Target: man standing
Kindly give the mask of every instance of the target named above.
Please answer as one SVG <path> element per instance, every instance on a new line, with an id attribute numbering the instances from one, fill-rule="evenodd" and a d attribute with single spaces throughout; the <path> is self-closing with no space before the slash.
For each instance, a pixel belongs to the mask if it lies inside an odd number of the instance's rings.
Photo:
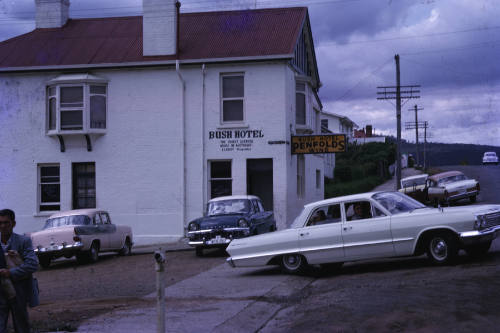
<path id="1" fill-rule="evenodd" d="M 0 218 L 1 246 L 3 251 L 0 252 L 2 256 L 6 253 L 13 255 L 19 254 L 23 261 L 18 267 L 8 268 L 4 267 L 0 268 L 0 276 L 12 279 L 16 292 L 16 298 L 9 300 L 0 290 L 0 333 L 6 332 L 9 312 L 12 312 L 13 323 L 15 332 L 29 333 L 30 329 L 27 306 L 32 296 L 33 279 L 32 275 L 38 268 L 38 260 L 32 245 L 31 238 L 14 233 L 12 232 L 15 225 L 15 213 L 9 209 L 0 210 Z M 5 261 L 0 259 L 0 264 Z"/>

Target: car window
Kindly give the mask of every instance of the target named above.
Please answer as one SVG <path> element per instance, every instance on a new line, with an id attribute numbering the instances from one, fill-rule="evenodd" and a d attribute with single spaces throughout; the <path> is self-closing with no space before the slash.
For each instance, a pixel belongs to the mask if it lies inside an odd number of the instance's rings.
<path id="1" fill-rule="evenodd" d="M 265 210 L 261 201 L 259 200 L 257 200 L 257 203 L 261 212 L 264 212 Z"/>
<path id="2" fill-rule="evenodd" d="M 102 224 L 102 220 L 99 214 L 96 214 L 94 217 L 94 224 Z"/>
<path id="3" fill-rule="evenodd" d="M 397 192 L 382 192 L 373 195 L 372 198 L 385 208 L 392 214 L 397 214 L 401 213 L 410 212 L 416 209 L 425 208 L 426 206 L 419 202 L 401 193 Z"/>
<path id="4" fill-rule="evenodd" d="M 382 217 L 387 215 L 383 212 L 377 207 L 373 205 L 373 209 L 374 217 Z"/>
<path id="5" fill-rule="evenodd" d="M 233 214 L 249 213 L 252 208 L 252 204 L 250 200 L 244 199 L 231 199 L 227 200 L 222 200 L 210 202 L 208 204 L 207 211 L 207 215 L 212 216 L 214 215 Z"/>
<path id="6" fill-rule="evenodd" d="M 364 219 L 372 218 L 371 206 L 370 202 L 363 200 L 361 201 L 357 201 L 353 202 L 345 203 L 347 221 L 359 220 Z"/>
<path id="7" fill-rule="evenodd" d="M 51 218 L 47 220 L 43 229 L 45 229 L 62 226 L 69 225 L 90 225 L 91 223 L 91 218 L 86 215 L 71 215 L 69 216 L 65 216 L 53 218 Z"/>
<path id="8" fill-rule="evenodd" d="M 106 224 L 111 224 L 111 222 L 109 218 L 109 215 L 107 213 L 103 212 L 101 212 L 100 215 L 103 223 Z"/>
<path id="9" fill-rule="evenodd" d="M 251 200 L 253 208 L 254 208 L 254 212 L 258 213 L 259 211 L 260 213 L 260 208 L 257 202 L 257 200 L 253 199 L 255 200 Z"/>
<path id="10" fill-rule="evenodd" d="M 341 221 L 341 215 L 340 204 L 330 204 L 332 205 L 324 206 L 320 207 L 314 210 L 310 217 L 308 221 L 307 226 L 313 226 L 325 224 L 335 223 Z"/>

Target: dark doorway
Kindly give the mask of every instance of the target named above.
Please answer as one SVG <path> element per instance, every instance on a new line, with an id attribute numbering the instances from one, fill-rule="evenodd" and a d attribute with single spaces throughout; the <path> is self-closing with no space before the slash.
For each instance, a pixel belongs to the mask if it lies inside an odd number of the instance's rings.
<path id="1" fill-rule="evenodd" d="M 265 210 L 273 210 L 273 161 L 270 157 L 269 159 L 247 159 L 247 194 L 260 197 L 264 205 Z"/>
<path id="2" fill-rule="evenodd" d="M 89 163 L 73 163 L 72 167 L 73 175 L 73 209 L 92 208 L 96 208 L 96 190 L 95 165 L 94 161 Z"/>

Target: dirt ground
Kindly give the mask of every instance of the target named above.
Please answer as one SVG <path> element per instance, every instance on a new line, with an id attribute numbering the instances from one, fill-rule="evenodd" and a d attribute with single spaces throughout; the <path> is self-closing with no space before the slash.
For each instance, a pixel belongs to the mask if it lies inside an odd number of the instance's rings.
<path id="1" fill-rule="evenodd" d="M 70 331 L 75 331 L 80 323 L 87 319 L 119 308 L 137 305 L 155 305 L 154 300 L 144 300 L 142 297 L 155 291 L 156 285 L 156 275 L 154 262 L 152 254 L 133 255 L 128 257 L 122 257 L 111 254 L 101 256 L 96 264 L 78 265 L 75 260 L 64 259 L 56 262 L 48 269 L 42 269 L 36 273 L 39 284 L 41 305 L 30 310 L 30 317 L 33 329 L 37 332 Z M 210 252 L 201 260 L 195 258 L 194 251 L 167 252 L 167 255 L 167 274 L 166 287 L 224 262 L 226 254 L 215 251 Z M 176 274 L 168 274 L 168 271 L 174 271 Z"/>

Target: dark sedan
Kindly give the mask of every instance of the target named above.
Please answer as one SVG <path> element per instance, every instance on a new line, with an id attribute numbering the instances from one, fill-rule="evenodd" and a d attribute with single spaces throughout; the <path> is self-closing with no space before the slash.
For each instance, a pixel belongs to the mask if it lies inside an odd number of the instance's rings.
<path id="1" fill-rule="evenodd" d="M 188 224 L 188 229 L 189 245 L 195 247 L 197 256 L 202 256 L 204 248 L 215 248 L 213 247 L 225 248 L 230 243 L 232 239 L 245 237 L 258 234 L 275 231 L 276 229 L 276 223 L 272 211 L 265 211 L 260 198 L 250 195 L 234 195 L 215 198 L 209 201 L 204 216 L 193 221 Z"/>

